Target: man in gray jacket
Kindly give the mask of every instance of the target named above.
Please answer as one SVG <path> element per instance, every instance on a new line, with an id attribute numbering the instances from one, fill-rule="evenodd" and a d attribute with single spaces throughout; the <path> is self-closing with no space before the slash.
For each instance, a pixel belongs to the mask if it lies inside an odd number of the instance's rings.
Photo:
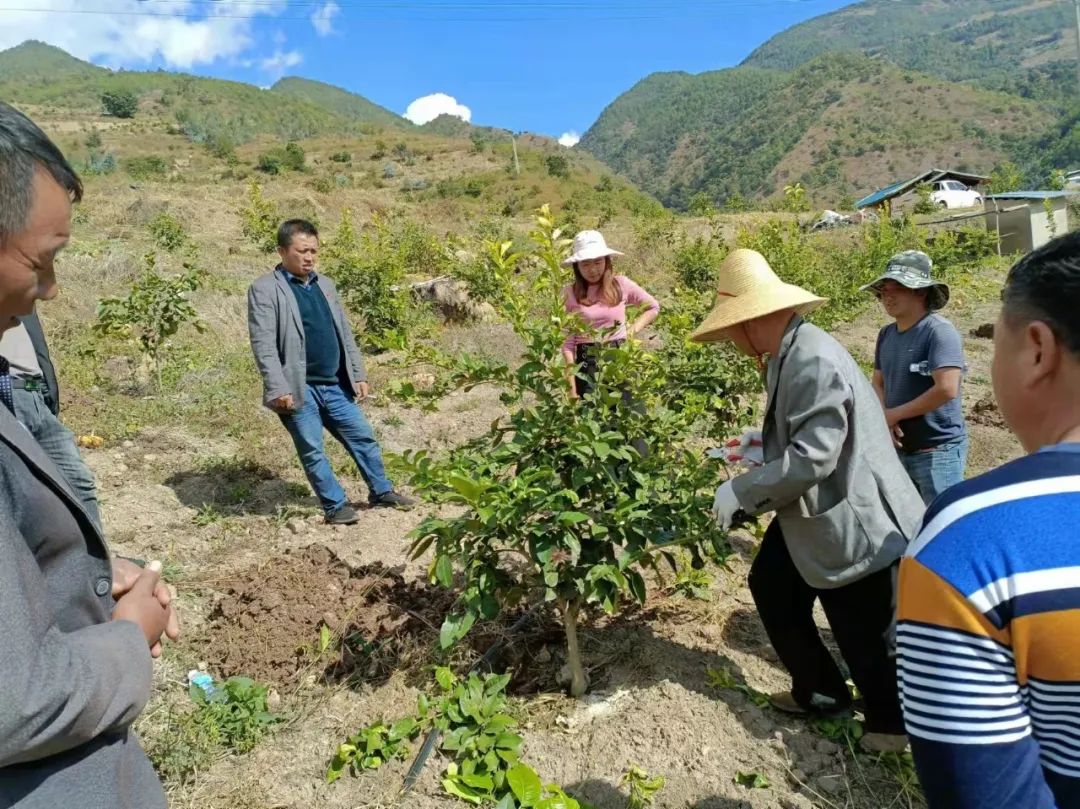
<path id="1" fill-rule="evenodd" d="M 0 808 L 164 809 L 166 802 L 162 787 L 130 728 L 151 694 L 153 657 L 159 654 L 162 634 L 174 637 L 179 632 L 166 588 L 159 582 L 159 562 L 144 570 L 112 557 L 101 533 L 62 474 L 16 417 L 9 363 L 0 356 L 0 681 Z M 36 301 L 56 296 L 54 259 L 70 238 L 71 204 L 82 196 L 80 181 L 55 145 L 30 120 L 10 106 L 0 102 L 0 334 L 31 313 Z"/>
<path id="2" fill-rule="evenodd" d="M 328 524 L 353 524 L 360 518 L 350 503 L 324 452 L 323 433 L 326 428 L 349 452 L 368 486 L 370 506 L 409 507 L 415 501 L 395 492 L 384 468 L 380 448 L 358 403 L 370 394 L 364 363 L 332 280 L 315 272 L 319 246 L 318 232 L 312 223 L 299 219 L 283 222 L 278 231 L 280 265 L 251 284 L 248 295 L 248 323 L 252 350 L 264 384 L 263 405 L 277 413 L 292 438 L 307 477 L 322 506 Z"/>
<path id="3" fill-rule="evenodd" d="M 824 302 L 807 291 L 779 281 L 762 255 L 742 248 L 730 254 L 720 269 L 718 304 L 692 337 L 701 343 L 731 339 L 742 352 L 765 362 L 768 398 L 762 436 L 762 464 L 723 484 L 717 492 L 713 510 L 721 527 L 728 531 L 740 512 L 753 515 L 776 511 L 750 572 L 749 583 L 760 617 L 776 652 L 792 678 L 792 691 L 771 695 L 772 705 L 787 712 L 829 716 L 848 711 L 853 703 L 843 675 L 822 642 L 813 619 L 813 603 L 820 600 L 840 651 L 865 702 L 866 733 L 862 745 L 873 751 L 901 750 L 906 746 L 892 646 L 895 582 L 899 558 L 919 527 L 923 512 L 922 500 L 897 457 L 880 404 L 868 380 L 845 349 L 827 334 L 800 316 Z"/>

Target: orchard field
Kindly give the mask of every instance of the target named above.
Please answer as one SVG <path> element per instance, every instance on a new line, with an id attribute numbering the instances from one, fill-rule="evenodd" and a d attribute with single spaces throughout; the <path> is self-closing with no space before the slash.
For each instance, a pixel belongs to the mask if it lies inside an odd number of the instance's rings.
<path id="1" fill-rule="evenodd" d="M 675 217 L 592 161 L 541 142 L 522 145 L 518 174 L 506 143 L 411 134 L 253 144 L 221 155 L 195 146 L 150 118 L 128 123 L 28 110 L 87 169 L 88 190 L 60 269 L 61 297 L 41 308 L 61 376 L 64 418 L 81 439 L 99 484 L 106 531 L 117 553 L 165 561 L 165 576 L 179 593 L 184 632 L 158 665 L 155 695 L 137 726 L 176 807 L 235 809 L 486 805 L 568 807 L 882 807 L 923 805 L 909 759 L 856 754 L 854 722 L 802 723 L 763 707 L 762 694 L 787 685 L 756 616 L 744 579 L 764 523 L 723 537 L 708 522 L 712 491 L 726 473 L 704 450 L 755 422 L 762 402 L 754 366 L 720 348 L 690 346 L 685 337 L 710 305 L 713 272 L 734 244 L 762 250 L 782 277 L 832 299 L 814 318 L 836 334 L 868 371 L 880 315 L 858 289 L 895 250 L 922 245 L 955 289 L 948 313 L 966 336 L 969 365 L 964 399 L 972 430 L 971 474 L 1019 454 L 989 394 L 989 331 L 1004 268 L 986 234 L 902 222 L 875 224 L 810 237 L 797 227 L 802 198 L 793 190 L 788 211 Z M 279 420 L 264 409 L 246 332 L 246 287 L 277 262 L 266 242 L 279 218 L 311 216 L 324 232 L 321 270 L 335 279 L 362 334 L 374 395 L 366 410 L 402 488 L 424 500 L 412 513 L 365 508 L 355 526 L 326 527 Z M 561 258 L 575 229 L 598 226 L 626 256 L 618 267 L 661 299 L 661 316 L 642 342 L 608 357 L 597 401 L 574 406 L 566 400 L 559 363 Z M 176 331 L 148 326 L 133 289 L 173 303 Z M 208 670 L 226 690 L 209 702 L 191 697 L 185 680 L 190 669 Z M 407 772 L 431 728 L 443 731 L 410 793 L 399 794 Z M 331 456 L 354 502 L 367 501 L 359 476 L 335 444 Z M 627 406 L 618 391 L 629 383 L 646 407 Z M 653 449 L 644 460 L 626 449 L 638 437 Z M 435 278 L 436 301 L 413 292 Z"/>

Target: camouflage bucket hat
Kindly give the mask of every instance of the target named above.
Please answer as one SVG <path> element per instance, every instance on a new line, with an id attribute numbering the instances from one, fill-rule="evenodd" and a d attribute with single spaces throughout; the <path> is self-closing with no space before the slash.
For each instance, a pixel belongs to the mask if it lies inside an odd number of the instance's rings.
<path id="1" fill-rule="evenodd" d="M 928 289 L 927 303 L 930 310 L 938 310 L 946 305 L 950 296 L 949 285 L 934 281 L 931 275 L 932 267 L 932 260 L 925 252 L 914 250 L 909 250 L 897 254 L 890 258 L 885 272 L 869 284 L 860 289 L 879 293 L 881 285 L 885 282 L 891 280 L 909 289 Z"/>

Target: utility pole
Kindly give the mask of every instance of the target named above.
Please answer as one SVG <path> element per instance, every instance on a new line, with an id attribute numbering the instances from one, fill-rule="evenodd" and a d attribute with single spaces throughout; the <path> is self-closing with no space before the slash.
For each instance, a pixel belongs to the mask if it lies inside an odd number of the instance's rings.
<path id="1" fill-rule="evenodd" d="M 511 132 L 511 136 L 513 152 L 515 175 L 520 175 L 520 167 L 516 145 L 516 138 L 513 132 Z M 1076 0 L 1078 12 L 1078 19 L 1080 19 L 1080 0 Z"/>
<path id="2" fill-rule="evenodd" d="M 1077 66 L 1078 74 L 1078 82 L 1080 82 L 1080 0 L 1074 0 L 1077 23 L 1077 34 L 1078 56 Z"/>

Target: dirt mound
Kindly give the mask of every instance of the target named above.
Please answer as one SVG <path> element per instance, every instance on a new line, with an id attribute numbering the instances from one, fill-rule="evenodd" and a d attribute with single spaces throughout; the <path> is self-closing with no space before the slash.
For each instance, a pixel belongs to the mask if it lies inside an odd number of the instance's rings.
<path id="1" fill-rule="evenodd" d="M 1009 429 L 992 394 L 985 396 L 973 405 L 969 419 L 978 425 Z"/>
<path id="2" fill-rule="evenodd" d="M 970 330 L 970 336 L 974 338 L 987 339 L 993 339 L 995 324 L 993 323 L 985 323 Z"/>
<path id="3" fill-rule="evenodd" d="M 325 547 L 317 546 L 285 554 L 237 575 L 227 583 L 216 599 L 208 620 L 208 638 L 199 646 L 212 670 L 223 676 L 244 675 L 281 684 L 294 682 L 310 674 L 378 681 L 419 651 L 428 649 L 437 638 L 439 627 L 456 598 L 453 593 L 416 580 L 407 583 L 398 571 L 378 563 L 354 569 Z M 320 632 L 325 625 L 333 635 L 321 650 Z"/>

